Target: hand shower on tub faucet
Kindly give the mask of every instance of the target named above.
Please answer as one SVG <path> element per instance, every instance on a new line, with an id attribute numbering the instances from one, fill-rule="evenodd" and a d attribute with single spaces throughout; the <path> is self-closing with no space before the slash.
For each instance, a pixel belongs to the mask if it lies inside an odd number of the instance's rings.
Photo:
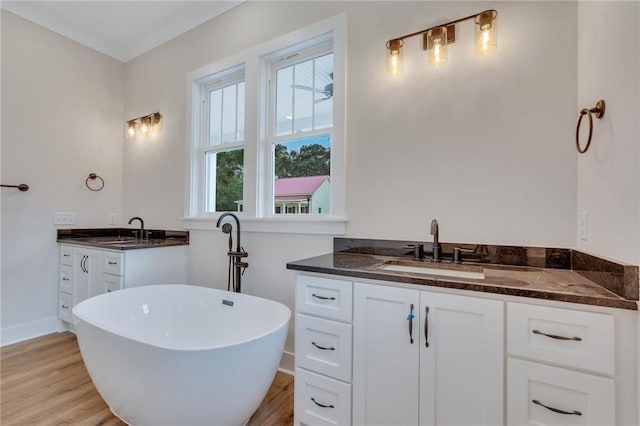
<path id="1" fill-rule="evenodd" d="M 232 226 L 229 222 L 222 225 L 222 232 L 229 235 L 229 244 L 228 251 L 229 261 L 228 284 L 228 291 L 241 292 L 241 278 L 249 263 L 241 261 L 241 258 L 248 257 L 248 253 L 243 248 L 240 243 L 240 222 L 238 218 L 235 214 L 228 212 L 224 212 L 219 218 L 215 227 L 220 227 L 221 224 L 224 218 L 228 216 L 232 217 L 236 223 L 236 250 L 233 252 Z"/>

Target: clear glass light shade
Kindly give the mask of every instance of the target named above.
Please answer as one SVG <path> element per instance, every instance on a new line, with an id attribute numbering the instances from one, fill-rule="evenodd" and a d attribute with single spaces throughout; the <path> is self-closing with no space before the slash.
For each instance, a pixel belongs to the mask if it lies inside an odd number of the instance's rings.
<path id="1" fill-rule="evenodd" d="M 497 12 L 493 10 L 487 11 L 480 14 L 475 18 L 475 53 L 478 55 L 486 55 L 496 50 L 497 48 Z"/>
<path id="2" fill-rule="evenodd" d="M 136 122 L 134 121 L 129 121 L 127 124 L 127 137 L 130 139 L 135 139 L 136 137 Z"/>
<path id="3" fill-rule="evenodd" d="M 162 132 L 163 124 L 163 118 L 161 114 L 159 113 L 154 113 L 151 117 L 151 136 L 157 136 Z"/>
<path id="4" fill-rule="evenodd" d="M 402 40 L 392 40 L 387 43 L 387 64 L 386 68 L 389 75 L 393 76 L 397 76 L 403 74 L 402 46 L 403 44 Z"/>
<path id="5" fill-rule="evenodd" d="M 144 117 L 141 119 L 140 130 L 141 136 L 146 136 L 150 133 L 151 129 L 151 117 Z"/>
<path id="6" fill-rule="evenodd" d="M 443 26 L 435 28 L 427 32 L 427 44 L 428 48 L 427 53 L 427 58 L 429 66 L 438 66 L 444 64 L 448 61 L 447 38 L 447 28 Z"/>

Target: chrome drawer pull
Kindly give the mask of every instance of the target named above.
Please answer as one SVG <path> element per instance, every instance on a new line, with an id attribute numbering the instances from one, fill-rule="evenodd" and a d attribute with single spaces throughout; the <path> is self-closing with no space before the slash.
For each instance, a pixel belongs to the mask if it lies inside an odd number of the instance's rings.
<path id="1" fill-rule="evenodd" d="M 565 340 L 582 341 L 582 338 L 576 336 L 574 337 L 566 337 L 557 335 L 549 334 L 544 333 L 538 330 L 532 330 L 532 333 L 546 336 L 547 337 L 559 340 Z"/>
<path id="2" fill-rule="evenodd" d="M 71 279 L 64 277 L 61 279 L 64 281 L 68 281 Z"/>
<path id="3" fill-rule="evenodd" d="M 333 351 L 336 349 L 333 347 L 325 347 L 317 345 L 315 342 L 311 342 L 312 345 L 321 350 L 329 350 Z"/>
<path id="4" fill-rule="evenodd" d="M 318 406 L 324 408 L 335 408 L 334 405 L 325 405 L 318 402 L 312 397 L 310 399 Z"/>
<path id="5" fill-rule="evenodd" d="M 63 257 L 70 257 L 70 254 L 66 253 L 65 254 L 64 252 Z"/>
<path id="6" fill-rule="evenodd" d="M 117 265 L 117 262 L 108 261 L 108 264 L 111 265 Z"/>
<path id="7" fill-rule="evenodd" d="M 70 306 L 62 305 L 63 310 L 64 309 L 68 309 L 69 307 Z"/>
<path id="8" fill-rule="evenodd" d="M 329 297 L 319 296 L 315 294 L 311 294 L 313 295 L 311 296 L 321 300 L 336 300 L 336 298 L 334 297 Z"/>
<path id="9" fill-rule="evenodd" d="M 547 406 L 543 404 L 538 400 L 532 400 L 533 403 L 543 407 L 553 412 L 560 414 L 567 415 L 571 415 L 582 416 L 582 413 L 576 410 L 575 410 L 571 412 Z"/>

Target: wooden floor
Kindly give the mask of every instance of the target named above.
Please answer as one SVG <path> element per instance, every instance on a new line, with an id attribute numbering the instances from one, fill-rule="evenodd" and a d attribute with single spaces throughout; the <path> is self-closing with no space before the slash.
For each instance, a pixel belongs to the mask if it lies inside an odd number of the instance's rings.
<path id="1" fill-rule="evenodd" d="M 0 422 L 3 426 L 24 425 L 125 425 L 113 415 L 93 385 L 82 360 L 74 333 L 65 332 L 52 334 L 28 341 L 4 347 L 1 351 L 0 403 L 1 409 Z M 293 377 L 278 372 L 273 384 L 259 408 L 248 423 L 250 425 L 293 425 Z"/>

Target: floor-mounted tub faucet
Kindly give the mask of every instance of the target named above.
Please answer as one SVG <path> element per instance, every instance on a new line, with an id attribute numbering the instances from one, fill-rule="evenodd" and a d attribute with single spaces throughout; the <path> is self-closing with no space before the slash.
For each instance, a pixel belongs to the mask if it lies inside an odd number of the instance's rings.
<path id="1" fill-rule="evenodd" d="M 240 293 L 241 291 L 241 278 L 245 269 L 249 266 L 247 262 L 242 261 L 241 259 L 248 256 L 248 254 L 241 245 L 240 238 L 240 222 L 238 218 L 234 213 L 226 212 L 221 214 L 215 226 L 219 228 L 224 218 L 228 216 L 232 217 L 236 223 L 236 248 L 234 252 L 232 249 L 233 245 L 231 235 L 232 225 L 226 222 L 222 227 L 223 233 L 229 234 L 229 252 L 228 250 L 229 262 L 228 290 Z"/>
<path id="2" fill-rule="evenodd" d="M 433 235 L 433 253 L 432 262 L 441 262 L 441 250 L 439 242 L 439 227 L 437 219 L 432 219 L 430 227 L 430 234 Z"/>

